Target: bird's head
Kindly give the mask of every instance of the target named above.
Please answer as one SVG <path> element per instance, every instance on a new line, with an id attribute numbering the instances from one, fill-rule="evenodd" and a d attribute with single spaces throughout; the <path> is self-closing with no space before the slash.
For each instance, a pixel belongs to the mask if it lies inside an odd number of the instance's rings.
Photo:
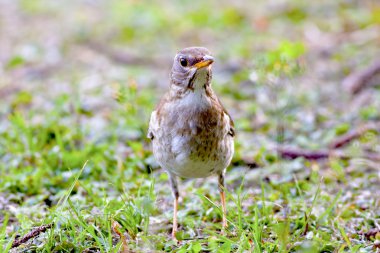
<path id="1" fill-rule="evenodd" d="M 192 91 L 202 89 L 206 89 L 210 84 L 212 76 L 211 70 L 211 66 L 214 60 L 207 48 L 201 47 L 190 47 L 182 50 L 177 53 L 174 60 L 171 72 L 171 84 L 182 90 L 190 90 Z"/>

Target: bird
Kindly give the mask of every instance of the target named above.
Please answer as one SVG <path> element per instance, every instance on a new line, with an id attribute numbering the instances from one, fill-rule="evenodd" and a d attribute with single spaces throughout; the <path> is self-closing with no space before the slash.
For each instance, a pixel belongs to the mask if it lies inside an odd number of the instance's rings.
<path id="1" fill-rule="evenodd" d="M 222 229 L 227 227 L 225 191 L 225 176 L 226 170 L 230 163 L 234 153 L 234 142 L 235 130 L 233 120 L 213 90 L 211 84 L 214 59 L 209 50 L 203 47 L 189 47 L 181 50 L 175 55 L 170 75 L 170 87 L 151 114 L 147 136 L 152 142 L 153 155 L 160 166 L 168 173 L 171 189 L 174 197 L 173 210 L 173 224 L 171 236 L 175 240 L 178 227 L 177 215 L 178 209 L 179 191 L 177 178 L 204 178 L 217 174 L 222 210 Z"/>

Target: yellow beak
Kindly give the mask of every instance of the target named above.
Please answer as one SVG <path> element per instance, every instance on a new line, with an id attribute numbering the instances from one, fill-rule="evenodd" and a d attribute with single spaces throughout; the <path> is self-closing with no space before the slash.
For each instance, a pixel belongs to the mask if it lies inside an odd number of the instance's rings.
<path id="1" fill-rule="evenodd" d="M 210 65 L 214 62 L 214 58 L 212 56 L 206 55 L 205 55 L 201 61 L 193 65 L 194 67 L 198 69 L 206 67 Z"/>

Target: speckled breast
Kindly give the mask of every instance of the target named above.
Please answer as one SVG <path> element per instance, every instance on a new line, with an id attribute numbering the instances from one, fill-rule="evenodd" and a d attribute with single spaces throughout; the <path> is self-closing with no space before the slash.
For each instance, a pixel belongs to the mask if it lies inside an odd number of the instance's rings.
<path id="1" fill-rule="evenodd" d="M 167 117 L 161 122 L 161 129 L 171 129 L 168 131 L 159 133 L 153 141 L 153 148 L 156 160 L 160 163 L 160 165 L 171 173 L 181 177 L 194 178 L 206 177 L 210 175 L 224 170 L 230 163 L 234 150 L 233 137 L 228 135 L 229 123 L 228 116 L 221 112 L 209 109 L 198 112 L 187 112 Z M 186 119 L 183 115 L 187 115 Z"/>

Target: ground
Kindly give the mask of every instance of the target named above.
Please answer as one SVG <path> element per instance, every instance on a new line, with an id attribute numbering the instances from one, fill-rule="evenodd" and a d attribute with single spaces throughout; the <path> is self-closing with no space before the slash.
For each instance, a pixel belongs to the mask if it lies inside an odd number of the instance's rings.
<path id="1" fill-rule="evenodd" d="M 364 88 L 355 93 L 350 89 L 348 76 L 369 68 L 380 56 L 380 4 L 375 1 L 241 1 L 156 1 L 78 0 L 74 1 L 22 0 L 0 0 L 0 248 L 5 252 L 249 252 L 379 252 L 380 244 L 380 133 L 380 79 L 372 78 Z M 181 181 L 178 242 L 171 240 L 172 198 L 167 176 L 154 160 L 146 133 L 150 114 L 158 100 L 168 88 L 170 67 L 175 53 L 182 48 L 195 45 L 207 47 L 215 56 L 213 87 L 235 121 L 236 131 L 235 155 L 226 175 L 227 193 L 228 229 L 222 234 L 217 177 Z M 33 230 L 41 230 L 19 246 L 11 245 Z M 360 132 L 344 144 L 332 147 L 341 139 Z"/>

